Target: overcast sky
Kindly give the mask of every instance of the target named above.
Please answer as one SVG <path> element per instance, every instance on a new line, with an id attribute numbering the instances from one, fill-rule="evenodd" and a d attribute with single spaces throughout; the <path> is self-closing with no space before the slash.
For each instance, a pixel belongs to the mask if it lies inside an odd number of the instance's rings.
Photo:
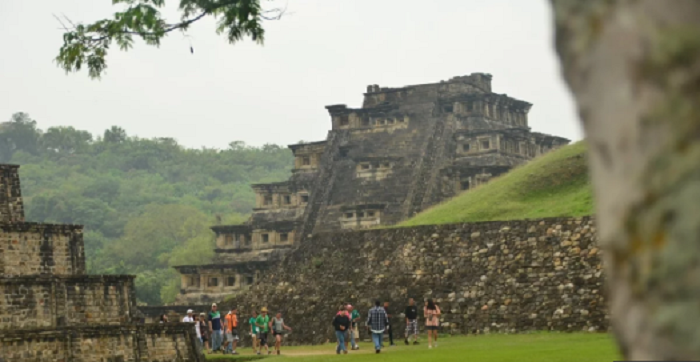
<path id="1" fill-rule="evenodd" d="M 231 141 L 242 140 L 251 145 L 270 143 L 287 144 L 325 139 L 331 121 L 324 106 L 337 103 L 359 108 L 368 83 L 394 87 L 446 80 L 454 76 L 482 72 L 493 74 L 493 90 L 534 104 L 529 117 L 531 129 L 579 140 L 582 136 L 571 97 L 562 80 L 553 48 L 552 20 L 547 0 L 288 0 L 288 14 L 279 21 L 266 22 L 266 45 L 260 46 L 249 41 L 232 45 L 215 33 L 213 20 L 197 23 L 191 29 L 189 39 L 177 32 L 166 38 L 159 49 L 139 44 L 127 53 L 114 49 L 108 56 L 108 70 L 101 80 L 90 80 L 85 72 L 67 75 L 52 62 L 62 42 L 62 32 L 52 14 L 64 14 L 75 20 L 90 21 L 109 16 L 115 11 L 110 0 L 0 0 L 0 121 L 5 121 L 16 111 L 28 112 L 43 130 L 51 126 L 67 125 L 99 134 L 112 125 L 122 126 L 131 135 L 142 137 L 172 137 L 188 147 L 225 147 Z M 190 42 L 196 52 L 190 55 Z"/>

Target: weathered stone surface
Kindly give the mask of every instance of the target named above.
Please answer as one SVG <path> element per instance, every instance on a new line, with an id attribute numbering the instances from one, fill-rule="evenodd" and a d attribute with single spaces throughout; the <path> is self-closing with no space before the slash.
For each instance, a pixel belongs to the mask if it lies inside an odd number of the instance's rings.
<path id="1" fill-rule="evenodd" d="M 91 276 L 84 275 L 80 276 L 29 276 L 10 278 L 0 278 L 0 320 L 0 330 L 15 330 L 19 328 L 53 328 L 82 325 L 115 325 L 131 323 L 135 317 L 134 277 L 117 275 Z"/>
<path id="2" fill-rule="evenodd" d="M 19 165 L 10 165 L 0 164 L 0 223 L 20 222 L 24 222 L 24 213 L 23 202 L 21 194 L 20 183 L 18 172 Z"/>
<path id="3" fill-rule="evenodd" d="M 373 300 L 391 301 L 394 311 L 393 326 L 401 326 L 401 312 L 408 296 L 421 300 L 432 298 L 439 303 L 443 311 L 444 333 L 485 333 L 536 330 L 581 331 L 608 331 L 608 319 L 599 252 L 592 252 L 596 247 L 596 234 L 592 231 L 593 219 L 589 217 L 475 223 L 318 234 L 287 256 L 280 266 L 269 270 L 267 275 L 247 292 L 224 304 L 225 308 L 235 303 L 243 313 L 266 305 L 273 312 L 282 311 L 288 324 L 295 329 L 290 338 L 291 343 L 320 343 L 333 336 L 329 319 L 342 301 L 357 305 L 364 317 Z M 578 240 L 567 247 L 561 244 L 577 235 Z M 561 231 L 547 236 L 549 228 Z M 558 262 L 567 264 L 566 268 L 558 268 Z"/>
<path id="4" fill-rule="evenodd" d="M 145 323 L 158 323 L 160 315 L 165 314 L 168 316 L 169 320 L 174 322 L 181 321 L 183 317 L 187 314 L 187 310 L 192 309 L 195 315 L 208 312 L 211 308 L 211 304 L 197 305 L 189 304 L 191 305 L 179 306 L 139 306 L 138 308 Z"/>
<path id="5" fill-rule="evenodd" d="M 81 362 L 110 361 L 173 362 L 177 361 L 204 362 L 204 358 L 199 349 L 193 324 L 182 324 L 168 325 L 78 327 L 70 327 L 52 330 L 38 329 L 22 329 L 3 332 L 0 336 L 0 357 L 8 361 L 37 362 Z"/>
<path id="6" fill-rule="evenodd" d="M 22 222 L 10 223 L 0 223 L 0 275 L 5 277 L 29 275 L 78 275 L 85 274 L 85 265 L 83 235 L 82 233 L 83 227 L 78 225 L 64 225 Z"/>

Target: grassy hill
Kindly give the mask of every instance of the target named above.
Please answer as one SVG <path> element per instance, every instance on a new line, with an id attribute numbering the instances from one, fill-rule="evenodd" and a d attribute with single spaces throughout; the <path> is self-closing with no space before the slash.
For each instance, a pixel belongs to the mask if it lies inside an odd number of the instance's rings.
<path id="1" fill-rule="evenodd" d="M 398 225 L 407 226 L 483 221 L 568 216 L 580 216 L 593 214 L 592 188 L 589 180 L 586 153 L 587 148 L 585 143 L 581 141 L 546 154 L 484 185 L 464 192 L 452 199 L 435 206 Z"/>

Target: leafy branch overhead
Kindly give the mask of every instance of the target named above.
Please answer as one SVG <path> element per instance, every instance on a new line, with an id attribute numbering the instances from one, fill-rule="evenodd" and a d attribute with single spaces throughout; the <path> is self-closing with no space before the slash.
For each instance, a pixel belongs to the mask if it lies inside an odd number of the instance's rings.
<path id="1" fill-rule="evenodd" d="M 165 5 L 166 0 L 112 0 L 113 4 L 125 6 L 125 10 L 115 13 L 113 18 L 100 20 L 90 24 L 77 24 L 65 17 L 61 19 L 57 18 L 65 31 L 63 35 L 63 44 L 56 59 L 57 64 L 67 72 L 77 72 L 87 66 L 89 77 L 98 79 L 107 67 L 105 59 L 110 48 L 114 42 L 122 50 L 126 51 L 132 47 L 135 38 L 140 38 L 148 45 L 159 46 L 163 37 L 176 30 L 186 32 L 192 24 L 208 16 L 218 19 L 217 32 L 225 34 L 231 44 L 248 36 L 259 44 L 263 43 L 264 37 L 263 20 L 277 20 L 284 14 L 284 9 L 278 8 L 264 9 L 261 4 L 262 0 L 179 0 L 178 10 L 181 16 L 178 22 L 169 22 L 163 17 L 161 10 Z"/>

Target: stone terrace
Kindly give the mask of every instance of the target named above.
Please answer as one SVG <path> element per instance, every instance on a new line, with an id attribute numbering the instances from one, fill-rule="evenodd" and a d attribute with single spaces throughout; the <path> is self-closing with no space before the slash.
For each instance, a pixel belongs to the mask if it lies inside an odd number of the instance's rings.
<path id="1" fill-rule="evenodd" d="M 46 361 L 67 362 L 117 361 L 150 362 L 204 362 L 204 357 L 197 342 L 193 324 L 174 323 L 169 325 L 136 323 L 142 318 L 136 307 L 133 275 L 86 275 L 82 226 L 27 223 L 24 218 L 17 166 L 0 165 L 0 361 L 42 362 Z"/>

